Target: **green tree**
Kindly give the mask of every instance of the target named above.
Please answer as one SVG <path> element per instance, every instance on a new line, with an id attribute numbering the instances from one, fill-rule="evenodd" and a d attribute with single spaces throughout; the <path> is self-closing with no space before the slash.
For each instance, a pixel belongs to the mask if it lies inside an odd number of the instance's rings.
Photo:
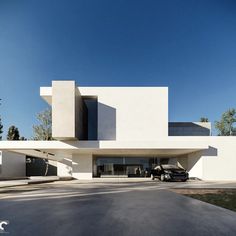
<path id="1" fill-rule="evenodd" d="M 52 120 L 51 109 L 47 109 L 37 114 L 37 119 L 39 123 L 38 125 L 34 125 L 33 128 L 33 132 L 34 134 L 33 139 L 36 140 L 52 140 Z"/>
<path id="2" fill-rule="evenodd" d="M 18 128 L 13 125 L 9 127 L 7 136 L 7 140 L 19 140 L 20 136 Z"/>
<path id="3" fill-rule="evenodd" d="M 236 135 L 236 127 L 234 127 L 234 126 L 236 122 L 236 110 L 234 109 L 230 109 L 228 110 L 222 114 L 221 119 L 220 121 L 216 121 L 215 123 L 215 127 L 218 131 L 218 135 L 221 136 L 231 136 Z"/>
<path id="4" fill-rule="evenodd" d="M 200 122 L 209 122 L 208 118 L 206 117 L 201 117 L 200 120 Z"/>
<path id="5" fill-rule="evenodd" d="M 34 125 L 33 128 L 33 132 L 34 134 L 33 139 L 36 140 L 52 140 L 52 118 L 51 109 L 47 109 L 37 114 L 37 119 L 39 123 L 38 125 Z M 49 164 L 48 159 L 43 159 L 46 165 L 46 167 L 44 175 L 46 176 L 48 172 Z"/>

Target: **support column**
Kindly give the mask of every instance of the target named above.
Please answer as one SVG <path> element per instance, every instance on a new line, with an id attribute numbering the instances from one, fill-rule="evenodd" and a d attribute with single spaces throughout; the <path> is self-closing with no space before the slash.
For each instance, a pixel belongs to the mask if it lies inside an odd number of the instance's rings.
<path id="1" fill-rule="evenodd" d="M 92 171 L 93 159 L 92 154 L 83 154 L 81 155 L 73 155 L 72 162 L 72 176 L 77 179 L 81 179 L 87 180 L 92 179 Z"/>

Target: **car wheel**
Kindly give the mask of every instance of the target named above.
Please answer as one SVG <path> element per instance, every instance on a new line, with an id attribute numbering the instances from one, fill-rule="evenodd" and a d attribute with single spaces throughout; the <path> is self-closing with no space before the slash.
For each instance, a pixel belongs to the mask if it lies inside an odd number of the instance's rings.
<path id="1" fill-rule="evenodd" d="M 163 173 L 160 178 L 161 181 L 165 181 L 165 177 Z"/>
<path id="2" fill-rule="evenodd" d="M 151 180 L 154 180 L 155 179 L 153 174 L 151 174 Z"/>

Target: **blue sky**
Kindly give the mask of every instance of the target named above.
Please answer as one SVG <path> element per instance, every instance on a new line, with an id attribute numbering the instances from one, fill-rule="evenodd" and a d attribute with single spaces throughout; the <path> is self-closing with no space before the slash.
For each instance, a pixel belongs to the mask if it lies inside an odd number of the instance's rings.
<path id="1" fill-rule="evenodd" d="M 36 114 L 48 106 L 39 96 L 39 86 L 51 86 L 51 80 L 76 80 L 78 85 L 83 86 L 169 86 L 169 121 L 198 121 L 201 116 L 207 117 L 213 122 L 220 118 L 221 113 L 230 108 L 236 106 L 236 1 L 230 0 L 155 0 L 151 1 L 127 0 L 108 1 L 100 0 L 69 1 L 55 0 L 20 0 L 0 0 L 0 96 L 3 100 L 0 109 L 5 132 L 12 123 L 19 128 L 21 135 L 30 138 L 32 134 L 32 125 L 36 123 Z"/>

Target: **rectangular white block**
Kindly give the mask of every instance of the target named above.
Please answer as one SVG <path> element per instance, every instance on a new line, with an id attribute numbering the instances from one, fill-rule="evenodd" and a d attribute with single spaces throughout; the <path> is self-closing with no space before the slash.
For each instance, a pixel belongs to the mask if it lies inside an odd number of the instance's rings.
<path id="1" fill-rule="evenodd" d="M 75 82 L 73 81 L 52 81 L 52 136 L 57 139 L 61 140 L 74 139 L 76 138 L 75 129 Z"/>

